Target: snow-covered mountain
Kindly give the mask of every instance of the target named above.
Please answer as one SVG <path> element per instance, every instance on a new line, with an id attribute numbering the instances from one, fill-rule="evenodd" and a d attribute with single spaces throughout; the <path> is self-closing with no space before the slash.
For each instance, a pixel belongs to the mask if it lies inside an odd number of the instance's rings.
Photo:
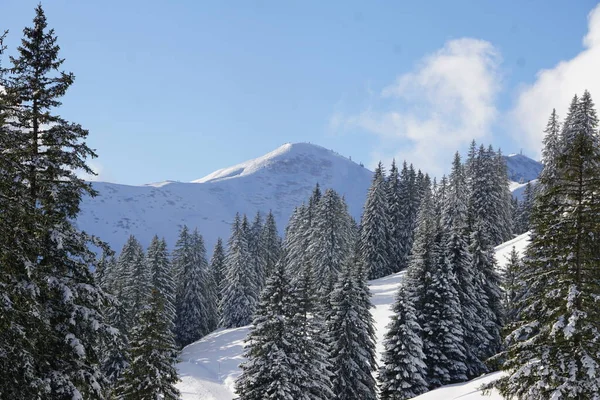
<path id="1" fill-rule="evenodd" d="M 511 181 L 522 184 L 537 179 L 543 167 L 542 163 L 521 154 L 511 154 L 504 157 L 506 161 L 507 165 L 508 176 Z"/>
<path id="2" fill-rule="evenodd" d="M 248 326 L 234 329 L 219 330 L 184 348 L 181 353 L 178 368 L 181 381 L 176 385 L 181 392 L 183 400 L 201 399 L 212 400 L 231 400 L 234 396 L 234 383 L 240 372 L 239 365 L 243 360 L 244 340 L 248 332 Z M 391 308 L 397 291 L 404 276 L 404 271 L 384 278 L 371 281 L 370 286 L 374 308 L 372 312 L 375 323 L 377 342 L 377 355 L 381 355 L 383 348 L 383 337 L 392 314 Z M 417 397 L 420 400 L 450 400 L 454 399 L 491 400 L 501 400 L 499 394 L 494 391 L 491 397 L 483 396 L 479 389 L 483 384 L 499 378 L 500 373 L 494 373 L 472 381 L 444 387 Z M 508 255 L 513 247 L 522 254 L 529 242 L 529 233 L 525 233 L 510 241 L 496 247 L 496 259 L 500 268 L 504 268 Z"/>
<path id="3" fill-rule="evenodd" d="M 266 212 L 272 209 L 281 235 L 294 208 L 307 200 L 317 182 L 324 188 L 333 188 L 345 197 L 351 214 L 356 220 L 360 219 L 362 208 L 372 176 L 372 172 L 347 158 L 317 145 L 305 143 L 288 143 L 265 155 L 228 168 L 218 170 L 202 178 L 187 183 L 168 181 L 139 186 L 132 186 L 101 182 L 92 183 L 100 195 L 95 198 L 85 198 L 77 222 L 80 228 L 107 241 L 115 251 L 119 251 L 131 233 L 146 247 L 155 233 L 165 238 L 171 247 L 175 244 L 179 229 L 185 224 L 192 229 L 197 228 L 204 237 L 210 254 L 218 236 L 227 239 L 230 233 L 230 224 L 236 212 L 245 213 L 252 217 L 257 211 Z M 517 195 L 522 189 L 518 182 L 537 178 L 542 164 L 521 155 L 506 156 L 509 175 Z"/>
<path id="4" fill-rule="evenodd" d="M 288 143 L 261 157 L 227 168 L 216 171 L 200 179 L 187 183 L 169 181 L 140 186 L 132 186 L 100 182 L 93 183 L 100 195 L 95 198 L 85 198 L 82 204 L 82 211 L 77 221 L 80 228 L 101 238 L 109 243 L 114 250 L 119 251 L 131 233 L 146 247 L 154 235 L 164 236 L 170 247 L 175 244 L 180 227 L 185 224 L 198 230 L 204 236 L 207 248 L 210 254 L 218 236 L 227 239 L 230 233 L 230 224 L 236 212 L 246 213 L 252 218 L 257 211 L 266 212 L 273 211 L 281 235 L 294 208 L 307 200 L 317 182 L 324 188 L 333 188 L 345 197 L 351 214 L 358 220 L 372 175 L 371 171 L 332 151 L 316 145 L 304 143 L 292 144 Z"/>

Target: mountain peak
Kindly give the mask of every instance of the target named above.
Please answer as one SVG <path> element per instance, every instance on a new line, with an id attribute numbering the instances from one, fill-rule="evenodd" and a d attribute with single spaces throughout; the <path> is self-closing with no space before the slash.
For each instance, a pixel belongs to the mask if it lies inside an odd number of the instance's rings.
<path id="1" fill-rule="evenodd" d="M 363 168 L 349 159 L 318 145 L 304 142 L 298 143 L 286 143 L 274 150 L 260 157 L 246 161 L 236 165 L 218 170 L 211 173 L 202 178 L 192 181 L 192 183 L 206 183 L 219 181 L 251 175 L 267 171 L 280 175 L 285 174 L 295 174 L 305 171 L 317 177 L 320 173 L 319 168 L 330 166 L 334 164 L 347 164 L 345 168 Z"/>

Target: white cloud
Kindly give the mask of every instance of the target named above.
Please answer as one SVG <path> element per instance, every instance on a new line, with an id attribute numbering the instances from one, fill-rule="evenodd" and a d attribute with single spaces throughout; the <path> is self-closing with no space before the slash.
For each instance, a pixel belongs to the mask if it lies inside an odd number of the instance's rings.
<path id="1" fill-rule="evenodd" d="M 556 108 L 559 117 L 564 118 L 572 97 L 576 94 L 581 95 L 585 89 L 589 90 L 597 105 L 600 106 L 600 75 L 597 70 L 600 63 L 600 5 L 591 11 L 588 17 L 589 30 L 583 40 L 584 50 L 572 59 L 559 62 L 554 68 L 539 71 L 534 83 L 521 89 L 514 108 L 511 112 L 511 119 L 514 126 L 514 131 L 515 140 L 528 150 L 538 155 L 540 154 L 543 132 L 552 109 Z"/>
<path id="2" fill-rule="evenodd" d="M 88 162 L 89 167 L 94 171 L 96 175 L 86 173 L 82 171 L 78 171 L 77 176 L 82 179 L 93 182 L 100 181 L 110 181 L 110 174 L 106 170 L 102 164 L 95 160 L 89 161 Z"/>
<path id="3" fill-rule="evenodd" d="M 373 164 L 380 159 L 387 161 L 392 157 L 413 162 L 416 166 L 434 174 L 447 170 L 454 150 L 465 147 L 472 139 L 480 139 L 489 135 L 490 127 L 498 113 L 494 102 L 500 87 L 500 75 L 498 69 L 500 62 L 499 52 L 488 42 L 469 38 L 448 41 L 440 50 L 422 59 L 415 71 L 399 76 L 395 82 L 382 90 L 378 99 L 380 104 L 355 115 L 334 114 L 329 125 L 335 129 L 360 129 L 378 136 L 380 143 L 379 150 L 373 152 Z"/>

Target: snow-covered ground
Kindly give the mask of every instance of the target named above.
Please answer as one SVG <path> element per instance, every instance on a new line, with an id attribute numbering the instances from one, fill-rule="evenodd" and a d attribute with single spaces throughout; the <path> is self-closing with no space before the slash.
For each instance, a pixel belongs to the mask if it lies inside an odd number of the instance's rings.
<path id="1" fill-rule="evenodd" d="M 181 355 L 181 361 L 178 365 L 181 381 L 178 385 L 183 400 L 229 400 L 234 398 L 233 389 L 235 379 L 240 373 L 238 366 L 243 359 L 243 343 L 248 331 L 248 326 L 235 329 L 219 330 L 184 348 Z M 377 336 L 377 350 L 380 355 L 383 347 L 382 341 L 385 330 L 391 316 L 391 307 L 393 303 L 395 294 L 404 276 L 403 272 L 386 277 L 371 281 L 372 301 L 375 307 L 372 311 L 376 326 Z M 483 395 L 478 388 L 482 385 L 498 378 L 499 374 L 495 373 L 461 384 L 446 386 L 418 397 L 417 400 L 451 400 L 455 399 L 466 400 L 499 400 L 502 398 L 496 393 L 492 393 L 490 397 Z M 520 253 L 524 250 L 528 242 L 529 234 L 524 234 L 497 247 L 496 257 L 501 268 L 504 264 L 506 257 L 514 245 Z"/>

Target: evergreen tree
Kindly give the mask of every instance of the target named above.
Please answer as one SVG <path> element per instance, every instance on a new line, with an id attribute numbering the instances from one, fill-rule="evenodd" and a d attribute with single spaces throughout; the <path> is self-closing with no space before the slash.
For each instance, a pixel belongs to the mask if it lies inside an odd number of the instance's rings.
<path id="1" fill-rule="evenodd" d="M 257 296 L 264 287 L 266 280 L 266 268 L 264 264 L 264 245 L 262 233 L 263 227 L 263 219 L 261 214 L 258 211 L 254 220 L 249 227 L 248 245 L 250 258 L 256 279 L 256 284 Z"/>
<path id="2" fill-rule="evenodd" d="M 364 207 L 360 229 L 359 246 L 359 253 L 360 261 L 365 267 L 371 279 L 376 279 L 388 275 L 392 272 L 389 255 L 389 218 L 386 200 L 387 188 L 382 163 L 378 164 L 367 197 Z"/>
<path id="3" fill-rule="evenodd" d="M 221 326 L 226 328 L 241 327 L 250 323 L 256 306 L 257 301 L 256 278 L 253 274 L 254 271 L 249 267 L 251 265 L 247 239 L 247 223 L 246 228 L 238 213 L 236 215 L 232 228 L 232 233 L 229 241 L 226 259 L 226 274 L 225 285 L 221 294 L 221 301 L 220 305 L 221 315 Z"/>
<path id="4" fill-rule="evenodd" d="M 517 233 L 526 233 L 529 229 L 530 219 L 534 201 L 534 188 L 531 182 L 527 182 L 523 194 L 523 199 L 520 204 L 518 216 L 517 229 Z"/>
<path id="5" fill-rule="evenodd" d="M 198 234 L 190 235 L 187 229 L 182 229 L 174 256 L 173 264 L 180 267 L 180 289 L 177 295 L 177 308 L 175 329 L 176 341 L 179 346 L 183 347 L 199 339 L 208 332 L 208 299 L 205 291 L 207 262 L 202 237 Z"/>
<path id="6" fill-rule="evenodd" d="M 217 308 L 217 314 L 218 320 L 219 322 L 221 317 L 220 313 L 221 295 L 224 289 L 225 285 L 225 275 L 226 271 L 225 262 L 225 251 L 223 247 L 223 243 L 221 238 L 218 238 L 216 245 L 215 245 L 210 263 L 210 272 L 212 276 L 213 282 L 215 283 Z"/>
<path id="7" fill-rule="evenodd" d="M 265 274 L 265 280 L 269 277 L 275 269 L 275 267 L 281 256 L 281 249 L 282 243 L 278 233 L 274 215 L 271 211 L 269 211 L 263 228 L 260 234 L 263 245 L 263 259 Z"/>
<path id="8" fill-rule="evenodd" d="M 192 234 L 192 241 L 194 252 L 194 258 L 200 266 L 201 278 L 200 277 L 202 293 L 205 300 L 206 317 L 203 321 L 203 326 L 202 330 L 207 334 L 215 330 L 219 324 L 219 303 L 218 286 L 215 281 L 208 262 L 206 253 L 206 249 L 202 235 L 201 235 L 196 228 Z"/>
<path id="9" fill-rule="evenodd" d="M 544 166 L 540 175 L 540 180 L 553 184 L 556 178 L 557 170 L 558 166 L 556 164 L 558 160 L 558 155 L 561 150 L 561 138 L 560 125 L 557 114 L 554 108 L 544 131 L 545 134 L 543 142 L 542 162 Z M 573 100 L 574 102 L 571 106 L 572 110 L 574 110 L 578 101 L 576 95 Z M 569 126 L 568 120 L 565 126 Z"/>
<path id="10" fill-rule="evenodd" d="M 494 165 L 492 152 L 480 146 L 477 156 L 470 167 L 473 174 L 470 178 L 470 195 L 469 200 L 471 223 L 470 245 L 469 250 L 472 256 L 475 290 L 482 306 L 481 311 L 482 322 L 488 333 L 488 341 L 479 344 L 479 358 L 483 360 L 495 355 L 501 350 L 502 313 L 502 294 L 500 288 L 500 278 L 496 270 L 496 265 L 494 257 L 494 245 L 503 237 L 497 226 L 501 221 L 499 209 L 502 201 L 493 187 L 494 179 Z"/>
<path id="11" fill-rule="evenodd" d="M 293 302 L 291 297 L 292 289 L 284 267 L 281 262 L 261 295 L 261 300 L 256 312 L 249 335 L 246 340 L 246 351 L 245 356 L 247 361 L 241 364 L 242 373 L 236 382 L 236 391 L 240 400 L 289 399 L 309 399 L 308 395 L 299 384 L 306 379 L 302 368 L 303 362 L 298 353 L 299 336 L 293 330 L 291 306 Z"/>
<path id="12" fill-rule="evenodd" d="M 154 236 L 147 252 L 146 261 L 147 267 L 151 275 L 151 287 L 157 290 L 159 296 L 163 297 L 164 316 L 167 320 L 171 330 L 173 329 L 176 314 L 175 305 L 175 284 L 165 240 Z"/>
<path id="13" fill-rule="evenodd" d="M 355 239 L 352 220 L 347 211 L 347 207 L 343 199 L 333 189 L 328 189 L 319 201 L 314 217 L 313 224 L 310 229 L 310 239 L 307 250 L 310 264 L 314 269 L 318 291 L 323 291 L 336 281 L 343 264 L 352 253 Z"/>
<path id="14" fill-rule="evenodd" d="M 301 368 L 304 372 L 306 378 L 299 382 L 304 393 L 308 394 L 309 398 L 315 400 L 325 400 L 334 398 L 331 385 L 331 369 L 326 338 L 326 328 L 318 302 L 318 298 L 314 293 L 314 277 L 311 266 L 307 265 L 303 268 L 294 288 L 293 307 L 293 317 L 292 322 L 294 331 L 300 340 L 298 347 L 301 363 Z"/>
<path id="15" fill-rule="evenodd" d="M 32 27 L 24 28 L 24 35 L 8 74 L 2 76 L 1 113 L 2 181 L 0 189 L 4 195 L 2 213 L 0 298 L 10 320 L 0 317 L 0 355 L 6 350 L 9 361 L 0 370 L 3 376 L 0 394 L 2 398 L 42 398 L 46 399 L 71 398 L 101 398 L 107 384 L 101 371 L 99 350 L 102 337 L 110 334 L 111 328 L 103 319 L 102 308 L 107 296 L 96 284 L 92 272 L 97 259 L 89 247 L 93 239 L 77 229 L 73 222 L 77 217 L 82 196 L 96 194 L 91 185 L 78 177 L 78 172 L 93 173 L 86 160 L 96 155 L 85 143 L 88 132 L 79 125 L 67 121 L 55 114 L 61 99 L 73 82 L 73 74 L 58 71 L 64 60 L 59 57 L 59 47 L 53 30 L 48 30 L 43 8 L 38 5 Z"/>
<path id="16" fill-rule="evenodd" d="M 376 383 L 372 373 L 377 369 L 374 357 L 374 337 L 372 317 L 365 320 L 365 316 L 369 311 L 365 307 L 363 287 L 366 283 L 364 279 L 364 273 L 356 274 L 354 270 L 355 266 L 352 261 L 348 261 L 331 296 L 331 305 L 330 316 L 327 322 L 330 342 L 330 359 L 333 375 L 332 380 L 333 390 L 338 400 L 363 399 L 377 399 Z"/>
<path id="17" fill-rule="evenodd" d="M 384 338 L 384 350 L 382 356 L 382 367 L 379 372 L 380 392 L 380 400 L 406 400 L 420 395 L 428 390 L 427 375 L 427 370 L 421 337 L 421 330 L 412 300 L 411 289 L 408 276 L 399 291 L 392 309 L 393 313 Z"/>
<path id="18" fill-rule="evenodd" d="M 475 377 L 486 371 L 486 367 L 479 358 L 477 350 L 481 344 L 490 341 L 488 333 L 483 325 L 482 316 L 485 312 L 477 287 L 476 279 L 479 275 L 473 268 L 472 256 L 469 251 L 468 210 L 467 202 L 468 194 L 468 187 L 466 177 L 465 168 L 462 164 L 458 151 L 453 160 L 452 169 L 449 179 L 443 219 L 444 228 L 447 232 L 445 247 L 445 253 L 448 266 L 455 276 L 457 292 L 460 304 L 461 324 L 464 337 L 465 365 L 466 363 L 468 377 Z"/>
<path id="19" fill-rule="evenodd" d="M 165 296 L 159 293 L 158 289 L 152 288 L 149 304 L 144 306 L 140 314 L 138 323 L 133 330 L 131 336 L 131 364 L 125 372 L 124 377 L 117 391 L 119 399 L 127 400 L 168 399 L 175 400 L 179 399 L 179 392 L 174 386 L 179 380 L 175 366 L 177 359 L 177 352 L 171 329 L 165 302 Z"/>
<path id="20" fill-rule="evenodd" d="M 507 258 L 507 262 L 505 268 L 502 273 L 502 287 L 504 295 L 503 299 L 504 309 L 506 310 L 505 317 L 505 321 L 507 325 L 511 325 L 518 320 L 520 312 L 518 305 L 526 291 L 526 288 L 521 276 L 523 268 L 520 255 L 513 246 L 511 251 Z"/>
<path id="21" fill-rule="evenodd" d="M 597 330 L 600 313 L 597 302 L 600 291 L 599 245 L 600 227 L 598 220 L 600 213 L 600 202 L 597 195 L 600 190 L 600 147 L 597 129 L 598 120 L 590 94 L 586 91 L 576 105 L 572 106 L 563 126 L 561 148 L 550 166 L 556 166 L 556 173 L 543 173 L 540 178 L 541 190 L 537 198 L 531 222 L 532 228 L 531 241 L 523 261 L 523 279 L 528 290 L 517 305 L 520 309 L 514 329 L 506 338 L 509 345 L 504 368 L 509 375 L 498 383 L 500 392 L 508 398 L 531 399 L 600 399 L 600 335 Z"/>
<path id="22" fill-rule="evenodd" d="M 113 286 L 113 293 L 123 304 L 125 315 L 124 324 L 122 328 L 125 332 L 129 332 L 134 325 L 138 311 L 146 304 L 152 285 L 152 277 L 151 272 L 145 261 L 145 255 L 142 246 L 133 235 L 131 235 L 122 250 L 117 261 L 117 266 L 115 282 Z"/>
<path id="23" fill-rule="evenodd" d="M 386 198 L 389 228 L 388 237 L 388 252 L 389 264 L 391 272 L 398 272 L 405 263 L 405 258 L 408 251 L 405 247 L 406 243 L 405 239 L 406 235 L 404 223 L 406 216 L 406 208 L 403 202 L 403 187 L 398 169 L 394 160 L 392 164 L 387 182 L 387 191 Z"/>

